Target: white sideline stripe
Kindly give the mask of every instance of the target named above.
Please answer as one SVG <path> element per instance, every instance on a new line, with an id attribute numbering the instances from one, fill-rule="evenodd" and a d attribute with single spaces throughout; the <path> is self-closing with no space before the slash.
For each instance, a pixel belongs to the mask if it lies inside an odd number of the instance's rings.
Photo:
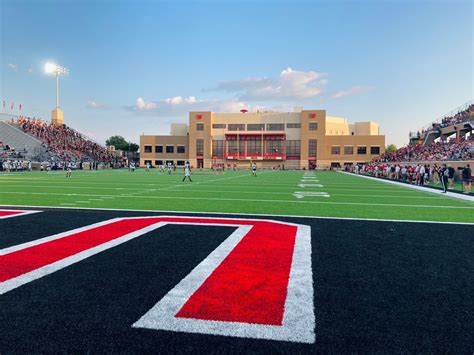
<path id="1" fill-rule="evenodd" d="M 371 203 L 340 202 L 330 201 L 326 202 L 314 201 L 279 200 L 247 199 L 225 198 L 194 197 L 161 196 L 147 196 L 125 195 L 102 195 L 80 194 L 41 193 L 35 192 L 25 193 L 27 192 L 0 192 L 0 194 L 38 195 L 72 196 L 91 197 L 112 198 L 132 198 L 155 199 L 187 200 L 214 201 L 238 201 L 280 203 L 294 203 L 317 204 L 344 205 L 369 206 L 392 207 L 430 208 L 441 209 L 470 209 L 474 210 L 474 206 L 451 206 L 443 205 L 439 206 L 427 205 L 393 204 Z"/>
<path id="2" fill-rule="evenodd" d="M 209 211 L 209 212 L 177 210 L 161 210 L 131 209 L 106 208 L 78 207 L 43 206 L 19 205 L 1 205 L 0 207 L 14 207 L 33 208 L 56 209 L 64 209 L 94 211 L 94 210 L 105 211 L 115 211 L 140 212 L 155 213 L 153 212 L 177 214 L 184 216 L 187 214 L 191 214 L 218 215 L 223 216 L 227 215 L 234 216 L 248 216 L 269 217 L 298 218 L 313 219 L 340 220 L 359 221 L 382 222 L 409 223 L 442 224 L 457 225 L 474 225 L 474 222 L 444 221 L 417 220 L 385 219 L 381 218 L 349 217 L 325 216 L 311 216 L 299 215 L 277 214 L 247 213 L 243 212 L 239 213 L 235 212 L 217 212 Z"/>
<path id="3" fill-rule="evenodd" d="M 211 334 L 249 338 L 266 339 L 307 343 L 315 343 L 315 321 L 313 300 L 314 296 L 311 261 L 311 238 L 310 227 L 298 224 L 295 244 L 282 326 L 275 326 L 234 322 L 214 321 L 174 317 L 188 300 L 229 254 L 245 235 L 249 231 L 243 231 L 239 228 L 205 259 L 186 277 L 131 327 L 141 328 Z"/>
<path id="4" fill-rule="evenodd" d="M 209 186 L 206 190 L 202 189 L 200 190 L 192 189 L 191 192 L 196 191 L 201 191 L 205 192 L 214 191 L 227 192 L 250 193 L 254 194 L 256 191 L 251 191 L 245 192 L 238 189 L 244 186 L 249 187 L 248 183 L 247 185 L 232 185 L 218 186 L 221 187 L 225 187 L 226 190 L 215 190 L 215 186 Z M 28 186 L 34 188 L 48 188 L 56 190 L 59 188 L 62 189 L 72 189 L 101 190 L 116 190 L 116 188 L 96 187 L 68 186 L 34 185 L 36 186 Z M 357 191 L 361 191 L 372 192 L 376 191 L 383 192 L 395 192 L 400 194 L 399 190 L 394 188 L 388 189 L 379 189 L 375 188 L 365 189 L 361 189 L 357 188 Z M 294 189 L 294 185 L 283 188 L 264 186 L 260 186 L 256 185 L 255 188 L 259 190 L 266 189 L 271 189 L 279 191 L 290 190 Z M 154 189 L 141 189 L 131 188 L 127 191 L 133 191 L 133 193 L 142 193 L 152 191 L 166 191 L 168 190 L 158 188 Z M 179 185 L 172 185 L 178 187 L 187 187 L 191 188 L 195 185 L 187 184 L 181 184 Z M 350 190 L 350 188 L 334 188 L 330 187 L 331 191 L 341 190 L 346 191 Z M 8 188 L 15 187 L 25 187 L 22 185 L 9 185 Z M 403 192 L 411 194 L 418 193 L 413 191 L 405 191 Z M 273 191 L 268 192 L 264 191 L 261 193 L 278 193 Z M 355 185 L 350 187 L 365 186 L 367 185 Z M 233 187 L 237 189 L 234 190 L 228 190 Z M 206 186 L 199 186 L 203 188 L 207 188 Z M 329 187 L 327 182 L 325 186 Z M 176 192 L 171 190 L 168 192 Z M 10 191 L 13 193 L 17 191 Z M 22 192 L 27 192 L 23 191 L 19 191 Z"/>
<path id="5" fill-rule="evenodd" d="M 358 174 L 354 174 L 346 172 L 338 171 L 341 173 L 352 176 L 356 176 L 362 178 L 368 179 L 374 181 L 379 181 L 385 183 L 416 190 L 432 193 L 437 195 L 446 196 L 462 200 L 465 200 L 470 202 L 474 202 L 474 197 L 471 196 L 448 192 L 445 194 L 439 190 L 423 187 L 416 185 L 406 184 L 401 182 L 383 179 L 381 179 L 374 177 Z"/>
<path id="6" fill-rule="evenodd" d="M 30 210 L 18 210 L 8 209 L 8 211 L 22 213 L 20 214 L 11 215 L 5 216 L 0 216 L 0 219 L 5 219 L 10 218 L 19 217 L 32 214 L 41 212 L 42 211 Z M 1 212 L 1 208 L 0 206 L 0 210 Z"/>

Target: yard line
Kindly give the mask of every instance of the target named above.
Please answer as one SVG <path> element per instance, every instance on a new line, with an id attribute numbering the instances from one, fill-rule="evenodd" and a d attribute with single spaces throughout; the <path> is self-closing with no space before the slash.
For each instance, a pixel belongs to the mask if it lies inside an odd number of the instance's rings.
<path id="1" fill-rule="evenodd" d="M 263 194 L 288 195 L 288 192 L 280 192 L 281 190 L 277 192 L 269 191 L 261 191 L 261 186 L 255 186 L 255 190 L 243 191 L 237 189 L 229 190 L 231 189 L 220 190 L 216 190 L 215 187 L 209 187 L 209 189 L 193 189 L 185 192 L 187 193 L 192 192 L 205 192 L 228 193 L 249 194 Z M 369 193 L 357 194 L 345 194 L 333 193 L 333 196 L 364 197 L 377 197 L 384 198 L 391 197 L 415 199 L 438 199 L 443 197 L 441 196 L 418 196 L 419 192 L 410 192 L 410 196 L 400 196 L 399 191 L 395 194 L 373 195 Z M 127 194 L 122 193 L 119 195 L 128 195 L 148 192 L 163 191 L 167 191 L 164 189 L 134 189 L 124 188 L 119 191 L 127 190 L 134 191 Z M 61 189 L 76 189 L 99 190 L 117 190 L 117 188 L 97 187 L 87 187 L 61 186 Z M 34 188 L 46 188 L 57 189 L 57 186 L 45 185 L 38 185 Z M 356 190 L 359 192 L 363 191 L 368 192 L 380 191 L 385 193 L 385 190 L 360 190 Z M 188 185 L 176 185 L 182 187 L 189 187 L 191 188 L 196 185 L 186 184 Z M 22 185 L 10 185 L 7 187 L 25 187 Z M 330 192 L 337 190 L 347 191 L 347 189 L 330 189 Z M 294 189 L 288 189 L 289 193 Z"/>
<path id="2" fill-rule="evenodd" d="M 319 201 L 283 200 L 273 200 L 251 199 L 220 198 L 198 197 L 187 197 L 165 196 L 145 196 L 125 195 L 121 196 L 99 195 L 79 194 L 75 194 L 75 196 L 110 198 L 132 198 L 155 199 L 187 200 L 214 201 L 238 201 L 253 202 L 284 203 L 288 204 L 292 203 L 315 204 L 340 205 L 369 206 L 390 207 L 401 207 L 424 208 L 447 209 L 463 209 L 474 210 L 474 207 L 466 206 L 427 205 L 394 204 L 370 203 L 343 202 L 329 201 L 325 202 Z M 36 195 L 71 196 L 67 194 L 51 193 L 44 193 L 32 192 L 28 193 L 24 192 L 0 192 L 0 194 Z"/>
<path id="3" fill-rule="evenodd" d="M 84 210 L 89 211 L 93 210 L 106 211 L 120 211 L 137 212 L 160 213 L 164 213 L 168 214 L 173 213 L 182 214 L 205 215 L 207 214 L 221 216 L 229 215 L 236 216 L 248 216 L 271 217 L 280 217 L 297 218 L 314 219 L 337 220 L 363 221 L 376 222 L 412 223 L 435 224 L 474 225 L 474 222 L 439 221 L 423 220 L 383 219 L 360 217 L 348 217 L 326 216 L 289 215 L 285 214 L 270 214 L 256 213 L 234 212 L 195 211 L 175 210 L 164 210 L 134 209 L 118 208 L 96 207 L 68 207 L 48 206 L 34 205 L 36 206 L 26 205 L 0 205 L 0 207 L 28 208 L 61 209 Z"/>

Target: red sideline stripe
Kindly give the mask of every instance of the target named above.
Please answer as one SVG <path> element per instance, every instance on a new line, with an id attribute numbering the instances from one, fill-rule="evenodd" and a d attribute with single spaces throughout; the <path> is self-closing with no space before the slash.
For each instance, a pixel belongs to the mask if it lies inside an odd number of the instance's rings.
<path id="1" fill-rule="evenodd" d="M 47 242 L 1 256 L 0 257 L 0 283 L 42 267 L 53 263 L 122 236 L 148 226 L 157 222 L 157 219 L 136 219 L 134 220 L 121 220 L 116 222 L 77 233 L 58 239 Z"/>
<path id="2" fill-rule="evenodd" d="M 176 317 L 275 325 L 282 325 L 283 316 L 297 227 L 272 222 L 245 220 L 227 220 L 207 218 L 159 217 L 151 218 L 124 219 L 16 251 L 0 256 L 0 283 L 48 265 L 159 222 L 191 223 L 224 225 L 228 224 L 253 225 L 248 233 L 184 305 L 178 313 Z"/>
<path id="3" fill-rule="evenodd" d="M 18 211 L 4 210 L 0 210 L 0 217 L 5 217 L 9 216 L 18 215 L 25 213 L 22 211 Z"/>
<path id="4" fill-rule="evenodd" d="M 220 321 L 238 322 L 271 325 L 282 325 L 286 297 L 296 233 L 296 227 L 283 225 L 267 222 L 255 222 L 252 229 L 195 293 L 190 298 L 176 315 L 177 317 Z"/>

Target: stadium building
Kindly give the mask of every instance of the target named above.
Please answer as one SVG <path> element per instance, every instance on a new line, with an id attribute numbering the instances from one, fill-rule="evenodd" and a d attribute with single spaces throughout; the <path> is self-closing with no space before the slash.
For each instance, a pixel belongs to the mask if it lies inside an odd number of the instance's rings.
<path id="1" fill-rule="evenodd" d="M 239 113 L 189 112 L 189 124 L 172 124 L 170 135 L 140 135 L 140 165 L 158 166 L 169 161 L 177 165 L 183 165 L 188 159 L 193 167 L 211 168 L 214 164 L 236 165 L 240 168 L 248 166 L 250 161 L 255 161 L 260 168 L 271 168 L 279 165 L 291 169 L 313 168 L 317 166 L 321 168 L 334 167 L 369 161 L 383 153 L 385 145 L 385 136 L 381 135 L 378 123 L 370 121 L 349 124 L 345 118 L 327 116 L 325 110 L 311 110 L 295 109 L 295 112 L 248 112 L 244 110 Z"/>

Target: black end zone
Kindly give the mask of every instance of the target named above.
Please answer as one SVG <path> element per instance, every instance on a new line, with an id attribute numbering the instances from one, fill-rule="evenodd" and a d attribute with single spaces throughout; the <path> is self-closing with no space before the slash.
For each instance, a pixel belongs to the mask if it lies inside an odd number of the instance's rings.
<path id="1" fill-rule="evenodd" d="M 21 352 L 264 352 L 286 353 L 317 352 L 471 352 L 474 347 L 474 261 L 473 225 L 283 218 L 274 219 L 311 226 L 313 272 L 315 293 L 316 343 L 311 345 L 283 342 L 136 329 L 130 327 L 229 235 L 234 229 L 230 227 L 167 226 L 87 259 L 0 296 L 0 353 Z M 0 220 L 0 249 L 109 219 L 119 217 L 161 214 L 152 213 L 83 210 L 46 210 L 42 213 Z"/>

